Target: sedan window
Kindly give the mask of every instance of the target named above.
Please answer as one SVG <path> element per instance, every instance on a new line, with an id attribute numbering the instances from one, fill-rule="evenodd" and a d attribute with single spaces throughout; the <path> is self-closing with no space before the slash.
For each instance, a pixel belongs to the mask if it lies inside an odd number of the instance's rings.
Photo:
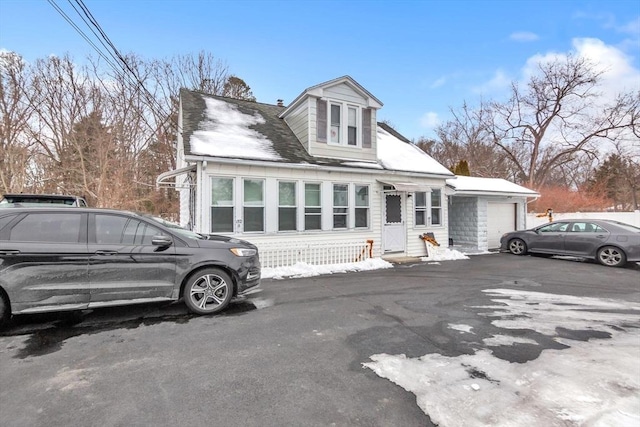
<path id="1" fill-rule="evenodd" d="M 552 223 L 538 228 L 538 231 L 543 233 L 552 232 L 566 232 L 568 228 L 569 224 L 570 223 Z"/>

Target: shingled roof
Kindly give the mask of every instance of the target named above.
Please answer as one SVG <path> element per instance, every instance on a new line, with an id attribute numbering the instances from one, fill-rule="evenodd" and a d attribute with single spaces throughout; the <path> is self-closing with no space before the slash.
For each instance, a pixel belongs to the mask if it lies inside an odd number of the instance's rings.
<path id="1" fill-rule="evenodd" d="M 182 132 L 185 157 L 195 156 L 206 158 L 219 158 L 264 161 L 288 164 L 300 164 L 365 169 L 408 170 L 392 168 L 381 159 L 377 162 L 346 160 L 313 156 L 309 154 L 283 119 L 279 117 L 286 107 L 281 106 L 223 97 L 182 89 L 180 93 L 182 105 Z M 418 170 L 418 172 L 446 175 L 452 175 L 449 171 L 426 154 L 420 151 L 431 166 L 429 171 Z M 387 131 L 387 139 L 392 138 L 396 143 L 413 145 L 410 141 L 386 125 L 379 123 L 379 132 Z"/>

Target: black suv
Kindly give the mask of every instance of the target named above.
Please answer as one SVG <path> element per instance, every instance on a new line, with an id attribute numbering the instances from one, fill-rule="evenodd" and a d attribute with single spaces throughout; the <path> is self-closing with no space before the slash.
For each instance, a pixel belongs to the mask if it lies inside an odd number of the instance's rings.
<path id="1" fill-rule="evenodd" d="M 87 207 L 88 205 L 85 199 L 81 197 L 72 195 L 44 194 L 5 194 L 0 200 L 0 207 L 7 205 L 13 205 L 30 206 L 43 204 L 50 205 L 59 205 L 77 207 Z"/>
<path id="2" fill-rule="evenodd" d="M 0 210 L 0 323 L 15 314 L 85 309 L 99 307 L 158 301 L 183 299 L 189 310 L 198 314 L 216 313 L 224 309 L 233 297 L 247 293 L 260 283 L 260 266 L 257 248 L 249 242 L 221 236 L 202 236 L 152 217 L 123 211 L 85 208 L 40 207 L 35 208 L 16 207 Z"/>

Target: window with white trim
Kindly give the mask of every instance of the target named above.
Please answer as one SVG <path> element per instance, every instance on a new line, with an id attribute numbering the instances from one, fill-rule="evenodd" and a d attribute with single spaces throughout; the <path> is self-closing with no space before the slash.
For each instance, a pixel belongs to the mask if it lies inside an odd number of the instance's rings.
<path id="1" fill-rule="evenodd" d="M 330 142 L 340 144 L 341 142 L 341 135 L 342 131 L 341 126 L 341 105 L 337 104 L 330 104 L 330 123 L 331 127 L 330 132 Z"/>
<path id="2" fill-rule="evenodd" d="M 426 192 L 414 192 L 414 199 L 415 207 L 414 205 L 415 213 L 414 218 L 415 226 L 427 226 L 427 201 Z"/>
<path id="3" fill-rule="evenodd" d="M 354 146 L 358 146 L 358 137 L 357 114 L 358 110 L 354 107 L 349 106 L 347 110 L 348 111 L 347 122 L 347 145 Z"/>
<path id="4" fill-rule="evenodd" d="M 234 178 L 226 178 L 212 177 L 211 182 L 211 232 L 234 232 Z"/>
<path id="5" fill-rule="evenodd" d="M 321 230 L 321 216 L 322 211 L 321 192 L 321 184 L 317 183 L 305 183 L 305 220 L 304 230 Z"/>
<path id="6" fill-rule="evenodd" d="M 349 209 L 348 184 L 333 184 L 333 229 L 344 229 L 348 228 L 348 213 Z"/>
<path id="7" fill-rule="evenodd" d="M 355 185 L 355 228 L 369 228 L 369 185 Z"/>
<path id="8" fill-rule="evenodd" d="M 278 193 L 278 231 L 293 231 L 297 230 L 296 182 L 286 182 L 282 181 L 278 183 L 279 188 Z"/>
<path id="9" fill-rule="evenodd" d="M 243 230 L 246 232 L 261 232 L 265 231 L 264 224 L 264 180 L 260 179 L 243 179 L 243 220 L 244 226 Z"/>
<path id="10" fill-rule="evenodd" d="M 442 197 L 440 189 L 432 189 L 431 194 L 431 225 L 442 225 Z"/>

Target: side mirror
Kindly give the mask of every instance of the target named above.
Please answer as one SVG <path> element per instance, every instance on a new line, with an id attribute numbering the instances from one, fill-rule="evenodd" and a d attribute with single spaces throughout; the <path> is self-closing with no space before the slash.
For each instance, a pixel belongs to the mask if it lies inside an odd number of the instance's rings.
<path id="1" fill-rule="evenodd" d="M 162 247 L 172 246 L 173 241 L 169 236 L 163 235 L 156 235 L 152 237 L 152 245 Z"/>

